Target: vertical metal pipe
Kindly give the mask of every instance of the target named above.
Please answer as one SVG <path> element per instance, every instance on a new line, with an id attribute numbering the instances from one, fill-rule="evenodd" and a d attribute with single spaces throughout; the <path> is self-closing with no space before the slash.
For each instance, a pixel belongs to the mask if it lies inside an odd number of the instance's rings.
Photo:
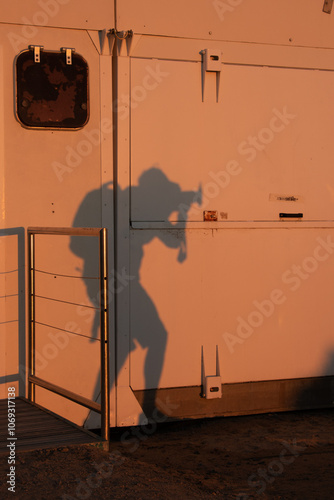
<path id="1" fill-rule="evenodd" d="M 108 308 L 108 271 L 107 248 L 107 228 L 102 228 L 99 236 L 100 256 L 100 284 L 101 332 L 101 434 L 104 440 L 109 441 L 110 424 L 109 411 L 110 413 L 109 402 L 109 361 Z"/>
<path id="2" fill-rule="evenodd" d="M 28 250 L 29 272 L 28 288 L 29 300 L 29 325 L 28 354 L 28 376 L 35 374 L 35 234 L 28 232 Z M 35 402 L 35 384 L 28 379 L 28 397 L 31 401 Z"/>

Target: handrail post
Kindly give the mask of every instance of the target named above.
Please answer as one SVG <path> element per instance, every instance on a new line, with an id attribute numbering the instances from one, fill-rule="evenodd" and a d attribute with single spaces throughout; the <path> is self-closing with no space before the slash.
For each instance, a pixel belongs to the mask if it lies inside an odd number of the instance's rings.
<path id="1" fill-rule="evenodd" d="M 35 401 L 35 384 L 29 380 L 29 377 L 35 375 L 35 235 L 28 231 L 28 249 L 29 271 L 28 289 L 29 299 L 29 324 L 28 353 L 28 399 L 33 402 Z"/>
<path id="2" fill-rule="evenodd" d="M 100 296 L 101 318 L 101 340 L 100 344 L 101 350 L 101 427 L 101 434 L 105 442 L 109 440 L 110 427 L 109 408 L 109 368 L 108 356 L 109 356 L 108 315 L 109 300 L 108 293 L 108 271 L 107 248 L 107 232 L 106 228 L 102 228 L 99 236 L 100 254 Z"/>

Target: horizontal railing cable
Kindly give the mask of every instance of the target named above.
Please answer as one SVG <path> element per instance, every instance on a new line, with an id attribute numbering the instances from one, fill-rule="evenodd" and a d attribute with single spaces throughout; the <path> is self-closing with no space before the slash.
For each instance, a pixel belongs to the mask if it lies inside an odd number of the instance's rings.
<path id="1" fill-rule="evenodd" d="M 37 321 L 35 321 L 35 324 L 39 324 L 39 325 L 43 326 L 57 330 L 65 332 L 71 334 L 87 338 L 93 341 L 99 341 L 100 343 L 100 338 L 94 338 L 88 335 L 81 334 L 70 330 L 68 330 L 54 326 Z"/>
<path id="2" fill-rule="evenodd" d="M 59 299 L 58 299 L 51 297 L 47 297 L 35 294 L 35 297 L 47 300 L 58 302 L 70 305 L 78 306 L 99 311 L 101 310 L 101 308 L 88 305 L 81 303 L 76 303 Z"/>
<path id="3" fill-rule="evenodd" d="M 108 267 L 107 228 L 73 228 L 51 227 L 27 227 L 28 243 L 28 264 L 29 330 L 28 347 L 29 351 L 28 360 L 28 397 L 30 401 L 35 402 L 36 394 L 35 389 L 37 385 L 101 414 L 101 434 L 105 441 L 109 441 L 109 429 L 110 425 L 109 412 L 109 363 L 108 314 Z M 100 379 L 101 391 L 101 405 L 95 402 L 71 391 L 35 376 L 36 328 L 37 326 L 56 330 L 100 343 L 100 355 L 101 375 Z M 36 235 L 73 236 L 87 236 L 98 237 L 98 276 L 71 275 L 51 272 L 43 269 L 36 269 L 35 263 L 36 253 L 35 249 L 37 242 Z M 36 315 L 36 305 L 39 312 L 42 303 L 36 304 L 36 299 L 42 299 L 72 306 L 77 306 L 93 310 L 100 316 L 100 333 L 98 338 L 94 337 L 97 315 L 94 320 L 94 325 L 92 334 L 81 333 L 81 329 L 73 322 L 74 330 L 68 322 L 63 329 L 37 320 Z M 36 278 L 39 273 L 55 278 L 76 279 L 81 281 L 96 280 L 99 284 L 99 301 L 91 300 L 91 306 L 66 300 L 59 299 L 49 296 L 43 296 L 43 292 L 50 293 L 43 287 L 40 295 L 36 295 L 36 285 L 40 286 L 43 282 L 42 277 Z M 59 283 L 60 288 L 67 286 L 67 281 L 61 279 Z M 83 272 L 88 270 L 75 267 L 72 272 Z M 51 295 L 55 293 L 52 286 L 50 286 L 52 280 L 48 280 Z M 47 307 L 44 315 L 48 313 Z M 77 297 L 71 297 L 74 301 Z M 96 268 L 92 268 L 93 273 Z"/>
<path id="4" fill-rule="evenodd" d="M 50 272 L 42 270 L 36 269 L 33 270 L 36 272 L 37 272 L 48 275 L 61 277 L 78 279 L 83 280 L 88 279 L 95 280 L 99 280 L 99 277 L 80 276 L 72 275 L 68 275 L 57 273 Z"/>

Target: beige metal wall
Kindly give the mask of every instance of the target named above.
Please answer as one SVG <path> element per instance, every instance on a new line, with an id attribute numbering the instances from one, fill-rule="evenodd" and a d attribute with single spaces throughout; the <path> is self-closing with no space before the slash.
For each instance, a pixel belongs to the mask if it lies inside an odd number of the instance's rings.
<path id="1" fill-rule="evenodd" d="M 145 416 L 135 397 L 133 390 L 201 386 L 204 348 L 207 374 L 216 374 L 216 345 L 219 349 L 222 383 L 227 383 L 333 375 L 332 304 L 333 243 L 333 152 L 331 147 L 333 63 L 333 15 L 322 13 L 323 1 L 247 0 L 162 2 L 125 0 L 115 3 L 105 0 L 92 3 L 75 0 L 39 1 L 8 3 L 1 13 L 0 80 L 0 146 L 1 211 L 0 246 L 2 254 L 0 274 L 1 347 L 5 346 L 5 372 L 1 374 L 1 397 L 5 397 L 8 383 L 17 385 L 25 366 L 26 340 L 22 326 L 26 280 L 19 271 L 25 261 L 21 232 L 29 226 L 62 226 L 81 225 L 106 226 L 116 239 L 116 268 L 109 269 L 116 282 L 110 303 L 117 308 L 117 353 L 114 349 L 115 334 L 112 329 L 111 368 L 111 425 L 130 425 L 143 422 Z M 59 330 L 38 326 L 38 375 L 88 397 L 97 397 L 98 366 L 96 345 L 86 338 L 66 334 L 63 329 L 86 335 L 94 332 L 94 313 L 58 302 L 62 300 L 92 306 L 93 291 L 82 278 L 88 258 L 69 239 L 37 238 L 38 262 L 44 272 L 38 276 L 39 297 L 36 304 L 40 323 L 55 325 Z M 59 52 L 61 47 L 72 47 L 89 62 L 91 119 L 81 131 L 27 130 L 15 119 L 14 62 L 18 53 L 34 43 Z M 38 401 L 82 424 L 87 412 L 39 390 Z M 102 30 L 115 27 L 120 31 L 133 30 L 134 36 L 115 43 L 113 75 L 110 48 Z M 204 71 L 203 50 L 221 59 L 218 71 Z M 304 213 L 302 220 L 281 221 L 278 213 Z M 217 211 L 217 222 L 203 222 L 203 210 Z M 202 194 L 185 214 L 185 206 L 201 186 Z M 117 180 L 116 228 L 113 223 L 113 196 Z M 117 367 L 117 416 L 114 377 Z M 45 297 L 50 293 L 54 299 L 52 308 Z M 66 275 L 75 275 L 74 283 L 68 284 Z M 110 259 L 113 264 L 113 242 L 111 236 Z"/>
<path id="2" fill-rule="evenodd" d="M 5 363 L 1 365 L 1 397 L 5 397 L 9 382 L 16 387 L 17 395 L 27 394 L 25 385 L 27 350 L 27 316 L 25 316 L 27 276 L 25 267 L 27 251 L 24 233 L 29 226 L 46 227 L 70 227 L 74 224 L 93 227 L 110 226 L 113 201 L 99 191 L 102 182 L 113 180 L 112 149 L 111 57 L 103 59 L 87 30 L 64 29 L 58 30 L 48 27 L 38 27 L 25 46 L 23 39 L 19 47 L 13 46 L 14 37 L 21 37 L 23 26 L 0 24 L 1 38 L 1 126 L 0 132 L 1 218 L 0 237 L 1 251 L 1 339 Z M 84 270 L 98 276 L 97 265 L 87 265 L 87 260 L 98 264 L 98 246 L 94 248 L 95 256 L 82 254 L 78 249 L 85 243 L 78 243 L 72 247 L 70 238 L 36 236 L 36 267 L 40 272 L 36 272 L 36 318 L 39 323 L 36 327 L 36 375 L 89 398 L 97 398 L 99 391 L 97 387 L 99 374 L 99 343 L 89 341 L 84 335 L 91 336 L 95 313 L 83 279 Z M 88 124 L 81 130 L 50 130 L 27 129 L 20 124 L 15 115 L 15 92 L 14 77 L 15 59 L 20 51 L 28 49 L 28 44 L 44 46 L 45 50 L 60 51 L 60 47 L 72 47 L 88 62 L 90 93 L 89 101 L 90 115 Z M 36 401 L 81 424 L 89 411 L 38 388 Z M 86 214 L 86 220 L 75 220 L 79 208 L 88 192 L 97 188 L 93 209 Z M 105 102 L 101 109 L 102 95 Z M 102 161 L 106 164 L 102 173 Z"/>
<path id="3" fill-rule="evenodd" d="M 328 243 L 333 239 L 333 163 L 330 133 L 333 117 L 332 105 L 326 98 L 333 82 L 332 64 L 329 56 L 326 71 L 290 67 L 288 59 L 285 68 L 254 66 L 250 57 L 245 64 L 222 65 L 218 103 L 216 99 L 216 74 L 205 74 L 205 95 L 202 101 L 202 63 L 196 61 L 199 42 L 193 40 L 193 58 L 186 59 L 191 51 L 189 42 L 182 61 L 183 42 L 170 41 L 170 54 L 175 54 L 178 45 L 179 60 L 155 60 L 161 81 L 141 102 L 135 102 L 138 91 L 133 92 L 133 107 L 131 115 L 131 215 L 132 224 L 130 259 L 133 263 L 129 274 L 136 274 L 139 249 L 144 244 L 144 256 L 139 278 L 152 300 L 168 335 L 160 384 L 164 387 L 201 385 L 201 345 L 205 346 L 214 358 L 216 344 L 221 352 L 222 382 L 231 382 L 332 375 L 326 359 L 332 348 L 331 276 L 333 271 L 332 250 Z M 153 192 L 161 187 L 152 183 L 150 192 L 141 187 L 141 176 L 153 167 L 157 168 L 183 191 L 195 190 L 201 184 L 203 196 L 202 205 L 192 204 L 187 220 L 182 209 L 182 194 L 174 197 L 174 209 L 168 213 L 169 205 L 161 193 Z M 151 70 L 138 41 L 131 63 L 131 89 L 140 89 Z M 181 220 L 186 220 L 187 259 L 181 264 L 177 261 L 178 251 L 168 248 L 166 234 L 175 233 L 181 205 Z M 131 353 L 131 386 L 135 389 L 145 389 L 143 366 L 150 344 Z M 142 304 L 136 286 L 131 296 L 132 334 L 135 340 L 141 336 L 141 327 L 137 320 L 136 303 Z M 303 213 L 303 220 L 281 221 L 280 212 Z M 203 210 L 212 210 L 218 213 L 218 222 L 203 222 Z M 151 39 L 156 51 L 160 39 Z M 164 189 L 172 191 L 166 180 Z"/>
<path id="4" fill-rule="evenodd" d="M 114 2 L 111 0 L 97 0 L 93 2 L 83 2 L 80 0 L 29 0 L 29 2 L 22 0 L 18 0 L 15 2 L 4 2 L 7 4 L 1 6 L 1 22 L 5 23 L 21 25 L 20 30 L 13 33 L 10 37 L 14 44 L 20 38 L 30 39 L 36 35 L 39 27 L 55 27 L 77 29 L 87 29 L 100 30 L 107 27 L 111 28 L 114 27 Z"/>
<path id="5" fill-rule="evenodd" d="M 118 142 L 121 152 L 118 174 L 124 196 L 121 207 L 129 211 L 131 220 L 130 247 L 127 242 L 126 215 L 120 215 L 122 231 L 119 240 L 120 261 L 132 278 L 118 305 L 119 331 L 130 332 L 118 337 L 119 381 L 135 390 L 201 386 L 203 370 L 201 354 L 204 348 L 206 374 L 216 375 L 216 345 L 219 351 L 221 381 L 225 383 L 301 378 L 333 375 L 333 320 L 331 303 L 333 263 L 333 153 L 331 148 L 332 104 L 328 97 L 333 82 L 332 46 L 332 16 L 322 12 L 323 3 L 236 2 L 223 19 L 217 11 L 201 4 L 171 8 L 147 2 L 142 14 L 133 2 L 117 6 L 118 29 L 133 29 L 135 35 L 131 43 L 120 50 L 120 79 L 130 93 L 129 103 L 124 99 L 118 111 L 123 120 Z M 193 204 L 186 217 L 183 202 L 171 182 L 184 192 L 202 190 L 202 205 Z M 219 73 L 203 71 L 203 53 L 206 49 L 222 58 Z M 217 211 L 218 222 L 203 222 L 203 210 Z M 302 219 L 280 220 L 280 212 L 304 214 Z M 186 243 L 187 253 L 180 263 L 179 250 L 181 240 Z M 139 407 L 132 422 L 142 421 Z M 130 159 L 123 144 L 131 142 Z M 151 353 L 160 361 L 147 363 Z M 127 420 L 120 412 L 119 424 Z M 185 228 L 176 224 L 180 219 L 185 222 Z M 123 363 L 130 343 L 130 356 Z"/>
<path id="6" fill-rule="evenodd" d="M 117 29 L 122 30 L 133 29 L 135 33 L 163 36 L 171 36 L 192 39 L 219 40 L 249 42 L 291 46 L 324 47 L 333 47 L 333 16 L 323 13 L 324 0 L 294 0 L 240 0 L 184 0 L 180 2 L 175 0 L 155 2 L 154 0 L 144 0 L 140 2 L 133 0 L 121 0 L 116 3 L 117 7 Z"/>

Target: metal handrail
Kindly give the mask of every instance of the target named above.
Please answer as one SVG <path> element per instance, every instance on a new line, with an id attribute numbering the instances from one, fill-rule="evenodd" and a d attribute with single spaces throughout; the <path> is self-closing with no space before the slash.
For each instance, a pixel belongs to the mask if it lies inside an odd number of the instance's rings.
<path id="1" fill-rule="evenodd" d="M 107 247 L 107 228 L 86 228 L 28 227 L 27 231 L 28 241 L 29 277 L 28 285 L 29 301 L 29 341 L 28 372 L 28 398 L 35 403 L 35 386 L 37 385 L 101 414 L 101 434 L 104 440 L 108 441 L 110 429 L 109 410 L 109 351 L 108 318 L 108 278 Z M 101 360 L 101 404 L 99 404 L 40 378 L 35 376 L 35 261 L 35 238 L 36 234 L 43 235 L 90 236 L 99 238 L 99 244 L 100 298 L 101 348 L 100 352 Z"/>

